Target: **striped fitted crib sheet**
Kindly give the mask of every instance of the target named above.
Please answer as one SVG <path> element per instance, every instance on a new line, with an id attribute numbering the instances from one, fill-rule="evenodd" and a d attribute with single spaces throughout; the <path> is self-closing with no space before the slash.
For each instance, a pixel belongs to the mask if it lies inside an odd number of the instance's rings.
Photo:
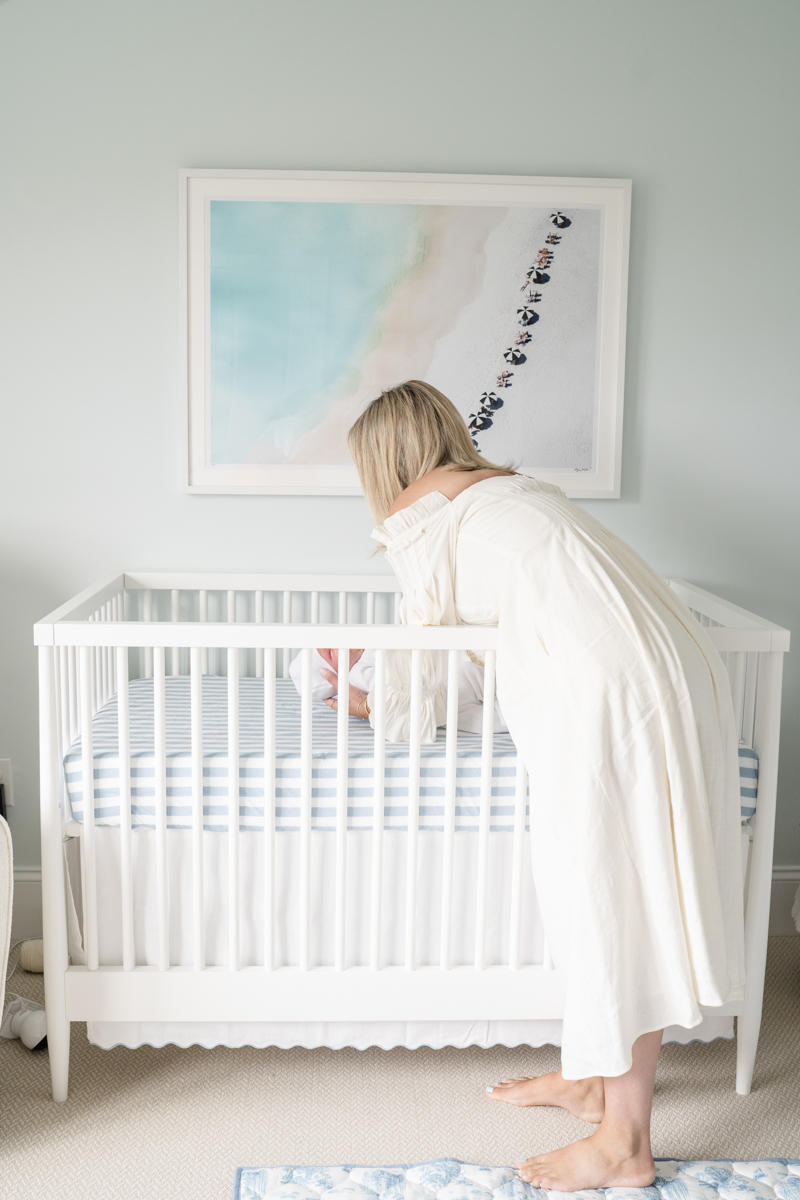
<path id="1" fill-rule="evenodd" d="M 227 749 L 227 679 L 217 676 L 203 677 L 203 795 L 204 829 L 213 832 L 228 832 L 229 772 Z M 239 830 L 263 831 L 264 772 L 264 680 L 244 677 L 240 681 Z M 166 678 L 167 826 L 172 829 L 191 828 L 190 681 L 186 675 Z M 291 680 L 276 681 L 276 831 L 291 832 L 300 829 L 300 698 Z M 129 683 L 132 822 L 135 829 L 155 827 L 155 785 L 153 679 L 135 679 Z M 117 696 L 113 697 L 97 712 L 92 723 L 95 822 L 119 826 L 120 816 Z M 335 831 L 337 714 L 320 702 L 312 706 L 312 830 Z M 348 829 L 370 831 L 373 824 L 374 738 L 368 723 L 352 717 L 349 723 L 348 774 Z M 457 746 L 455 831 L 478 832 L 481 765 L 481 736 L 459 732 Z M 490 831 L 513 832 L 517 764 L 516 749 L 509 734 L 496 734 L 493 739 Z M 435 743 L 421 746 L 419 830 L 443 830 L 445 787 L 445 730 L 441 729 Z M 409 744 L 386 742 L 384 784 L 384 828 L 406 831 L 408 820 Z M 84 784 L 79 737 L 64 757 L 66 792 L 73 821 L 82 822 L 84 811 Z M 742 821 L 754 815 L 759 761 L 754 751 L 742 744 L 740 751 Z"/>
<path id="2" fill-rule="evenodd" d="M 210 831 L 228 831 L 227 679 L 216 676 L 203 677 L 203 758 L 204 828 Z M 263 831 L 264 765 L 264 712 L 263 679 L 240 679 L 239 827 L 241 831 Z M 166 678 L 167 824 L 172 829 L 191 828 L 190 681 L 186 675 Z M 300 698 L 291 680 L 277 680 L 276 685 L 276 831 L 298 831 L 300 827 Z M 136 679 L 129 684 L 132 818 L 133 827 L 155 827 L 153 679 Z M 312 705 L 312 829 L 335 831 L 337 715 L 322 702 Z M 120 817 L 116 695 L 92 719 L 95 822 L 118 826 Z M 348 757 L 348 829 L 371 830 L 373 821 L 374 735 L 368 723 L 350 717 Z M 456 779 L 456 831 L 478 830 L 481 763 L 481 736 L 458 733 Z M 441 729 L 436 743 L 421 746 L 419 829 L 443 829 L 445 784 L 445 732 Z M 497 734 L 493 743 L 491 830 L 513 831 L 517 752 L 509 734 Z M 406 831 L 408 818 L 409 743 L 385 743 L 384 828 Z M 80 739 L 75 740 L 64 760 L 66 788 L 73 819 L 83 821 L 84 793 Z"/>

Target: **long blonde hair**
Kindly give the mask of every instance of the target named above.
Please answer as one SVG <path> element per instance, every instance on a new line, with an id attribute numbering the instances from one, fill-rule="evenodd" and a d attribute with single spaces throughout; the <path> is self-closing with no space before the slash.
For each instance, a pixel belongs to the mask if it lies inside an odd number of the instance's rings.
<path id="1" fill-rule="evenodd" d="M 384 521 L 396 499 L 410 484 L 438 467 L 448 467 L 459 471 L 500 470 L 513 475 L 514 469 L 508 466 L 499 467 L 482 457 L 475 448 L 464 420 L 450 400 L 433 386 L 418 380 L 411 380 L 385 391 L 368 406 L 349 431 L 348 444 L 357 468 L 369 507 L 377 523 Z"/>

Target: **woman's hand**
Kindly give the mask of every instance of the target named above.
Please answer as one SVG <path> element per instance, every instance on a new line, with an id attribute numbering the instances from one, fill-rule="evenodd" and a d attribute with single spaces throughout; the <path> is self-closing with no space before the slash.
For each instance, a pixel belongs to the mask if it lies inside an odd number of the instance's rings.
<path id="1" fill-rule="evenodd" d="M 360 716 L 362 721 L 367 721 L 369 717 L 369 710 L 367 706 L 367 693 L 359 688 L 350 688 L 350 716 Z M 337 671 L 327 671 L 323 669 L 319 673 L 330 683 L 337 688 L 339 680 Z M 319 650 L 326 662 L 331 662 L 329 655 L 336 655 L 336 668 L 339 660 L 338 650 Z M 336 696 L 332 696 L 327 700 L 322 701 L 337 714 L 338 711 L 338 701 Z M 350 650 L 350 667 L 359 660 L 364 650 Z"/>

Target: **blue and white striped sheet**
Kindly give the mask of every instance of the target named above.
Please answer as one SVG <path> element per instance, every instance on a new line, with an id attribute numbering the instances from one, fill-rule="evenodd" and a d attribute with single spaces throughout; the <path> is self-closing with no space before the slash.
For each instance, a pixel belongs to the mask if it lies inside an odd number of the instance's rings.
<path id="1" fill-rule="evenodd" d="M 759 766 L 759 759 L 757 753 L 743 742 L 739 743 L 739 763 L 741 816 L 743 823 L 755 814 L 757 797 Z"/>
<path id="2" fill-rule="evenodd" d="M 228 832 L 227 679 L 215 676 L 203 677 L 203 719 L 204 829 L 216 832 Z M 263 679 L 240 679 L 239 830 L 263 831 L 264 731 Z M 191 828 L 190 683 L 188 676 L 166 678 L 167 828 Z M 276 733 L 276 831 L 290 832 L 300 830 L 300 699 L 291 680 L 277 680 Z M 154 828 L 155 769 L 152 679 L 136 679 L 129 684 L 132 818 L 134 828 Z M 336 714 L 321 702 L 312 706 L 312 830 L 335 830 L 336 778 Z M 120 818 L 116 695 L 92 719 L 95 822 L 118 827 Z M 367 831 L 372 829 L 374 764 L 372 729 L 364 722 L 351 717 L 349 736 L 348 829 Z M 481 736 L 460 732 L 457 746 L 456 831 L 476 833 L 478 826 L 481 765 Z M 491 832 L 513 832 L 517 752 L 508 733 L 493 738 Z M 445 773 L 445 735 L 442 729 L 435 743 L 421 747 L 419 829 L 436 831 L 443 828 Z M 405 831 L 408 819 L 408 743 L 386 743 L 384 828 Z M 73 820 L 83 821 L 83 784 L 80 738 L 70 748 L 64 760 L 66 788 Z M 755 813 L 759 757 L 742 743 L 739 749 L 743 822 Z"/>
<path id="3" fill-rule="evenodd" d="M 215 676 L 203 677 L 204 829 L 226 833 L 228 826 L 227 679 Z M 240 679 L 239 830 L 263 831 L 264 729 L 263 679 Z M 188 677 L 166 678 L 167 827 L 181 829 L 191 828 L 190 685 Z M 291 680 L 277 680 L 276 731 L 276 831 L 298 831 L 300 826 L 300 699 Z M 153 828 L 155 787 L 153 679 L 136 679 L 129 684 L 132 818 L 133 827 Z M 336 801 L 336 714 L 322 702 L 312 705 L 312 830 L 335 831 Z M 107 825 L 120 825 L 116 695 L 94 716 L 93 737 L 95 822 Z M 351 717 L 349 735 L 348 829 L 371 831 L 373 814 L 374 747 L 372 730 L 366 722 Z M 478 831 L 481 736 L 462 733 L 458 734 L 456 782 L 456 831 Z M 421 748 L 419 826 L 422 831 L 443 829 L 445 781 L 445 735 L 442 729 L 436 743 Z M 508 733 L 493 737 L 491 831 L 513 831 L 516 767 L 516 750 Z M 407 830 L 408 816 L 409 744 L 386 743 L 384 824 L 387 830 Z M 83 785 L 80 738 L 71 747 L 64 760 L 66 786 L 73 819 L 83 821 Z"/>

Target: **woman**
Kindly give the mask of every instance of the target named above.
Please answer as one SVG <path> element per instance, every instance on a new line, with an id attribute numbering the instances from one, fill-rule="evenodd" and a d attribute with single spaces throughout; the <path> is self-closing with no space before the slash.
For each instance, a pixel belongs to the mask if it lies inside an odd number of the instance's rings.
<path id="1" fill-rule="evenodd" d="M 718 1006 L 741 997 L 743 988 L 743 921 L 738 819 L 738 766 L 731 697 L 724 666 L 704 630 L 659 576 L 632 550 L 555 488 L 489 463 L 476 452 L 463 421 L 450 401 L 430 385 L 414 380 L 384 393 L 369 406 L 350 431 L 350 445 L 382 545 L 403 586 L 403 620 L 416 624 L 498 624 L 497 693 L 521 759 L 536 771 L 530 799 L 533 870 L 549 945 L 566 987 L 561 1071 L 538 1079 L 509 1080 L 489 1090 L 490 1097 L 518 1104 L 555 1104 L 600 1125 L 594 1134 L 570 1147 L 517 1164 L 525 1181 L 549 1190 L 650 1185 L 655 1175 L 649 1132 L 654 1076 L 664 1026 L 694 1027 L 702 1020 L 699 1005 Z M 408 657 L 396 652 L 386 670 L 391 738 L 408 735 Z M 426 737 L 444 720 L 441 662 L 435 654 L 426 663 Z M 353 689 L 350 710 L 364 717 L 373 701 Z"/>

